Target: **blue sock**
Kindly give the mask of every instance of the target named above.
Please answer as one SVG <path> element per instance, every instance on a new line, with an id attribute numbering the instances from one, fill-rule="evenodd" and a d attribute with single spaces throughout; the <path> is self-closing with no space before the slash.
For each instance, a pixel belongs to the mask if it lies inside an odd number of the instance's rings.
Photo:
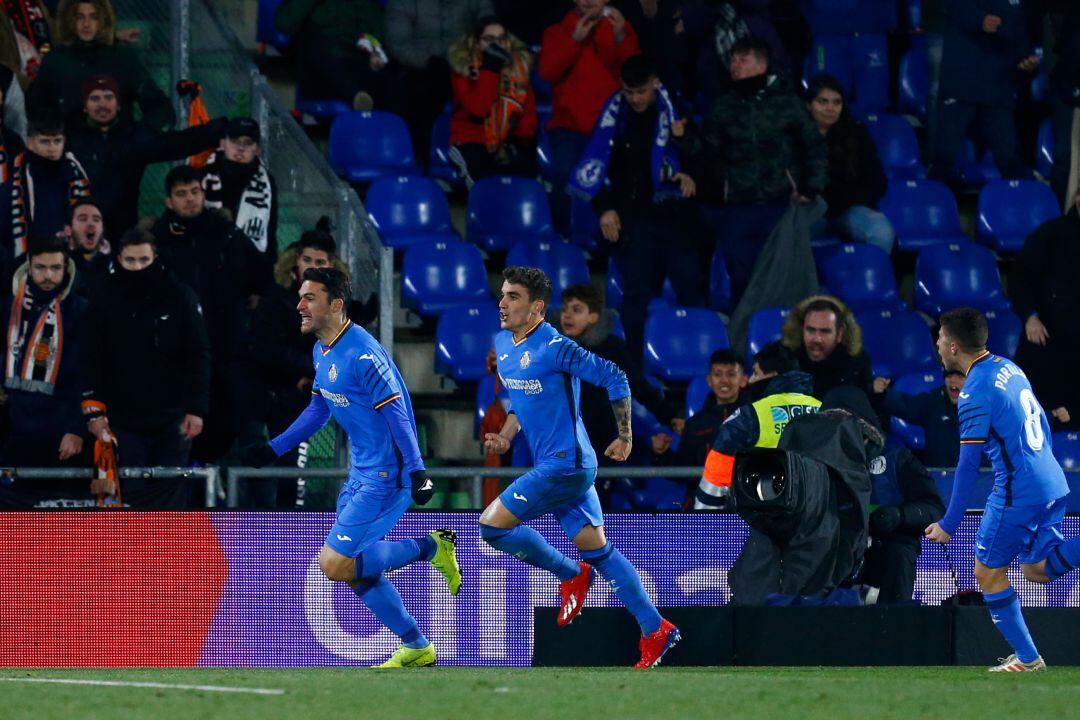
<path id="1" fill-rule="evenodd" d="M 481 538 L 494 548 L 512 555 L 526 563 L 553 573 L 561 581 L 570 580 L 579 574 L 580 570 L 579 564 L 571 560 L 550 544 L 536 531 L 529 527 L 521 525 L 511 529 L 503 529 L 481 524 L 480 529 Z"/>
<path id="2" fill-rule="evenodd" d="M 1024 662 L 1032 662 L 1039 656 L 1022 615 L 1021 607 L 1013 587 L 1009 587 L 1001 592 L 984 594 L 984 598 L 996 627 L 1009 643 L 1017 654 L 1018 659 Z"/>
<path id="3" fill-rule="evenodd" d="M 416 622 L 406 610 L 396 589 L 385 576 L 363 579 L 358 586 L 353 588 L 354 592 L 383 625 L 400 637 L 407 647 L 419 649 L 430 643 L 420 631 Z"/>
<path id="4" fill-rule="evenodd" d="M 1052 581 L 1059 578 L 1080 565 L 1080 535 L 1060 544 L 1053 548 L 1046 559 L 1045 572 Z"/>
<path id="5" fill-rule="evenodd" d="M 581 554 L 583 560 L 593 565 L 608 582 L 619 598 L 639 623 L 643 635 L 649 635 L 658 630 L 662 621 L 661 616 L 643 588 L 640 577 L 635 569 L 609 541 L 604 547 L 596 550 L 584 551 Z"/>
<path id="6" fill-rule="evenodd" d="M 395 542 L 379 541 L 364 549 L 356 559 L 355 575 L 358 580 L 368 578 L 375 578 L 387 572 L 403 567 L 424 557 L 426 544 L 421 547 L 421 541 L 409 539 Z M 426 539 L 430 545 L 432 555 L 434 551 L 434 541 L 428 536 Z"/>

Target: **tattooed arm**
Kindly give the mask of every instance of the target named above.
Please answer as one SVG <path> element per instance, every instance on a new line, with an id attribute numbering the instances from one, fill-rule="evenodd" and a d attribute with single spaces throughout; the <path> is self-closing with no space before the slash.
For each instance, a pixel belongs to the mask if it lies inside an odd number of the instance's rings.
<path id="1" fill-rule="evenodd" d="M 631 419 L 631 398 L 627 396 L 611 403 L 618 429 L 618 436 L 608 447 L 605 451 L 605 456 L 620 462 L 624 461 L 629 457 L 632 446 Z"/>

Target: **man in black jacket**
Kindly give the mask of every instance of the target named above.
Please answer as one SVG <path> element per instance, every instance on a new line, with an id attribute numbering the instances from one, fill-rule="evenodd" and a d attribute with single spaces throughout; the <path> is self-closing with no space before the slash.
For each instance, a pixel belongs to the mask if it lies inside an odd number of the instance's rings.
<path id="1" fill-rule="evenodd" d="M 109 271 L 111 246 L 104 236 L 104 223 L 100 209 L 92 198 L 81 198 L 72 209 L 69 225 L 70 245 L 70 255 L 77 271 L 77 282 L 74 289 L 75 293 L 88 300 L 94 295 L 103 282 Z"/>
<path id="2" fill-rule="evenodd" d="M 862 348 L 862 334 L 853 314 L 841 301 L 834 297 L 821 295 L 808 298 L 796 305 L 786 319 L 782 331 L 784 345 L 796 352 L 800 368 L 813 377 L 813 395 L 821 399 L 833 388 L 843 385 L 855 386 L 869 396 L 872 391 L 872 368 L 870 359 Z"/>
<path id="3" fill-rule="evenodd" d="M 114 270 L 87 311 L 87 325 L 95 334 L 93 341 L 84 344 L 83 363 L 88 379 L 81 404 L 92 434 L 99 438 L 109 429 L 117 439 L 120 464 L 131 466 L 185 466 L 188 462 L 192 440 L 200 434 L 209 404 L 210 353 L 202 311 L 194 292 L 169 274 L 158 257 L 153 236 L 145 231 L 133 229 L 120 238 Z M 187 489 L 178 483 L 173 503 L 182 504 Z M 127 480 L 124 487 L 134 490 L 144 484 L 136 480 Z"/>
<path id="4" fill-rule="evenodd" d="M 925 449 L 919 453 L 920 458 L 927 466 L 937 468 L 951 468 L 956 466 L 959 455 L 959 434 L 957 406 L 959 394 L 966 378 L 958 371 L 951 370 L 946 372 L 944 386 L 931 391 L 912 395 L 900 392 L 889 386 L 891 382 L 888 378 L 875 378 L 874 391 L 880 398 L 880 408 L 883 413 L 920 426 L 924 429 L 926 440 Z"/>
<path id="5" fill-rule="evenodd" d="M 181 131 L 160 132 L 144 122 L 137 122 L 128 115 L 121 115 L 119 84 L 112 76 L 97 75 L 87 79 L 83 86 L 83 113 L 68 118 L 67 137 L 68 149 L 78 158 L 89 180 L 106 225 L 117 236 L 137 223 L 140 185 L 147 166 L 157 162 L 178 160 L 214 147 L 222 136 L 226 122 L 225 118 Z"/>

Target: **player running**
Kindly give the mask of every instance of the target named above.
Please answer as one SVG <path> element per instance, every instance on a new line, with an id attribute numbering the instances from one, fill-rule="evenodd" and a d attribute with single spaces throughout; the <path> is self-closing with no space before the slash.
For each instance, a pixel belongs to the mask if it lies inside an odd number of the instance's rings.
<path id="1" fill-rule="evenodd" d="M 618 424 L 618 436 L 606 449 L 605 456 L 625 462 L 631 451 L 631 398 L 626 376 L 617 366 L 592 354 L 560 334 L 542 319 L 553 291 L 550 280 L 541 270 L 529 267 L 505 268 L 499 306 L 501 331 L 494 340 L 498 371 L 510 399 L 509 416 L 501 431 L 484 436 L 487 452 L 504 453 L 519 430 L 525 433 L 536 467 L 512 483 L 480 516 L 480 535 L 488 544 L 531 565 L 547 570 L 559 577 L 562 606 L 556 622 L 563 627 L 580 613 L 593 578 L 594 565 L 640 624 L 642 635 L 639 644 L 642 657 L 634 668 L 652 668 L 681 637 L 676 626 L 662 618 L 645 591 L 636 570 L 604 536 L 602 512 L 594 485 L 597 461 L 580 416 L 580 378 L 606 389 Z M 580 551 L 583 562 L 575 563 L 541 537 L 534 529 L 520 524 L 552 513 Z"/>
<path id="2" fill-rule="evenodd" d="M 385 350 L 370 334 L 347 319 L 344 309 L 352 293 L 348 276 L 336 268 L 312 268 L 304 272 L 298 303 L 302 332 L 319 338 L 313 349 L 315 376 L 311 403 L 290 427 L 273 440 L 249 453 L 248 462 L 259 467 L 287 452 L 322 428 L 332 416 L 350 437 L 352 468 L 337 500 L 336 520 L 318 557 L 320 569 L 332 581 L 347 583 L 383 625 L 401 638 L 402 644 L 380 668 L 429 666 L 437 662 L 435 649 L 403 606 L 401 597 L 384 574 L 423 559 L 429 562 L 444 576 L 452 596 L 460 591 L 461 575 L 455 552 L 456 536 L 452 530 L 440 529 L 423 538 L 389 542 L 381 540 L 413 503 L 426 504 L 434 492 L 434 483 L 427 477 L 417 444 L 415 424 L 410 398 L 399 372 Z"/>
<path id="3" fill-rule="evenodd" d="M 1080 562 L 1080 537 L 1065 542 L 1059 529 L 1066 510 L 1065 497 L 1069 491 L 1063 471 L 1053 456 L 1048 421 L 1023 372 L 1011 361 L 987 352 L 988 329 L 984 316 L 975 309 L 963 308 L 950 311 L 941 316 L 937 348 L 946 369 L 962 371 L 968 375 L 958 405 L 961 445 L 949 507 L 944 519 L 925 528 L 925 535 L 938 543 L 947 543 L 963 519 L 968 493 L 977 477 L 981 456 L 984 451 L 994 467 L 995 483 L 985 507 L 975 541 L 975 573 L 994 624 L 1015 651 L 990 672 L 1027 672 L 1047 669 L 1031 638 L 1017 596 L 1006 575 L 1007 566 L 1019 556 L 1024 577 L 1031 582 L 1048 583 L 1075 568 Z"/>

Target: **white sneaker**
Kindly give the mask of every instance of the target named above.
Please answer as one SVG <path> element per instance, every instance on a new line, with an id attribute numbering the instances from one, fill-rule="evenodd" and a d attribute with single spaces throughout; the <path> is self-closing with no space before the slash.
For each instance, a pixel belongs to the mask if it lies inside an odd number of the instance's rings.
<path id="1" fill-rule="evenodd" d="M 1047 670 L 1047 665 L 1041 656 L 1037 657 L 1034 661 L 1027 663 L 1020 661 L 1016 654 L 1012 654 L 1006 658 L 999 660 L 999 665 L 989 668 L 989 672 L 1041 672 Z"/>

